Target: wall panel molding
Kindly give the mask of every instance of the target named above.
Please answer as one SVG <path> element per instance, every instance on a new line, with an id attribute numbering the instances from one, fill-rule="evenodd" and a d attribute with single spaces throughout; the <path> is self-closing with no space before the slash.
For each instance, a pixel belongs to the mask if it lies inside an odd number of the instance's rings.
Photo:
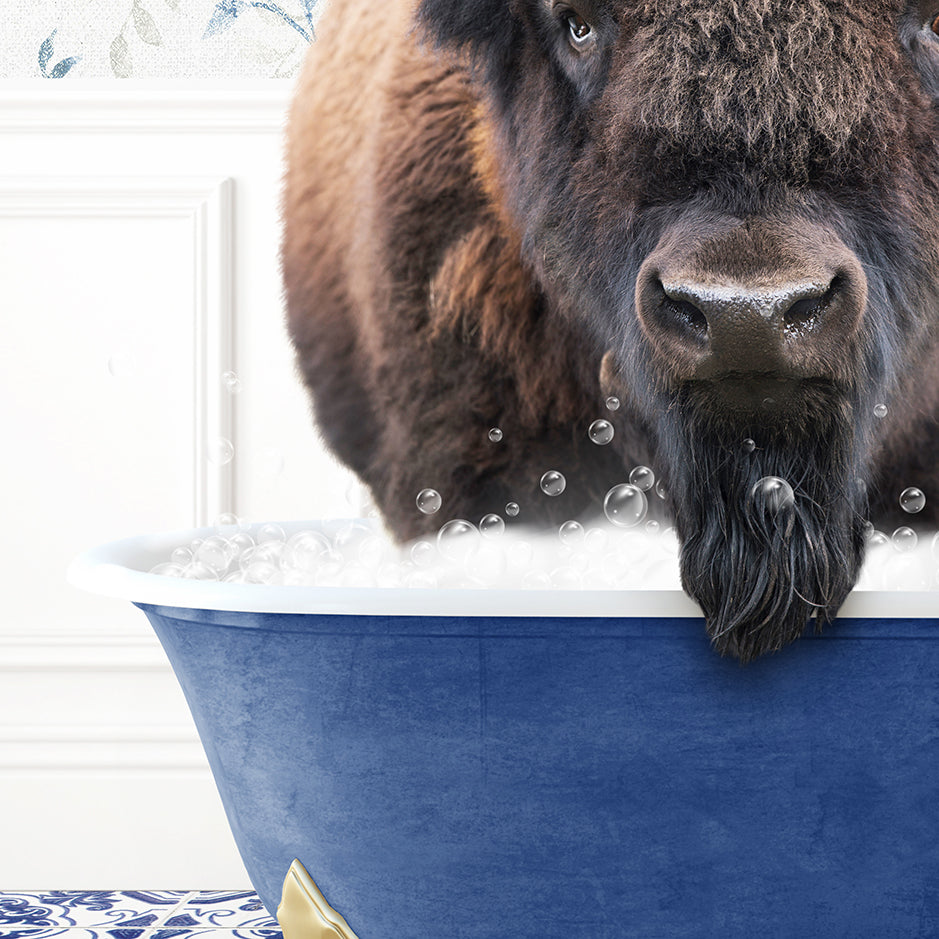
<path id="1" fill-rule="evenodd" d="M 193 497 L 192 525 L 208 525 L 220 514 L 231 509 L 233 493 L 233 469 L 231 463 L 211 462 L 207 449 L 216 438 L 233 439 L 234 427 L 232 397 L 225 393 L 219 377 L 233 366 L 234 307 L 233 302 L 233 217 L 234 183 L 230 178 L 168 176 L 120 177 L 77 176 L 43 177 L 0 177 L 0 217 L 54 218 L 178 218 L 189 222 L 194 270 L 193 297 L 193 392 L 194 438 L 192 442 Z"/>

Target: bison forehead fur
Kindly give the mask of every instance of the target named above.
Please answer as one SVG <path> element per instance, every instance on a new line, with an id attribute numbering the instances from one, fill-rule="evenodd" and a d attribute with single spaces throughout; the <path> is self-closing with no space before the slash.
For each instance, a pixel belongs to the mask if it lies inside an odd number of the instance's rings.
<path id="1" fill-rule="evenodd" d="M 368 485 L 390 528 L 403 540 L 435 526 L 415 508 L 414 495 L 428 485 L 440 491 L 449 517 L 477 518 L 514 500 L 525 505 L 525 520 L 547 525 L 596 512 L 605 492 L 636 464 L 652 463 L 671 494 L 665 507 L 682 541 L 682 585 L 701 604 L 716 648 L 745 660 L 795 639 L 811 620 L 830 621 L 857 578 L 867 518 L 888 530 L 911 521 L 896 505 L 901 488 L 918 485 L 928 498 L 917 524 L 939 522 L 939 96 L 939 0 L 562 0 L 346 0 L 327 11 L 300 81 L 289 124 L 282 255 L 290 333 L 324 439 Z M 795 511 L 784 521 L 755 515 L 746 500 L 758 478 L 786 477 L 795 489 Z M 612 391 L 623 399 L 612 445 L 595 447 L 584 432 Z M 563 471 L 569 486 L 559 498 L 542 498 L 537 481 L 547 467 Z M 496 448 L 485 434 L 496 423 L 505 434 Z M 745 437 L 759 444 L 745 460 L 738 447 Z"/>

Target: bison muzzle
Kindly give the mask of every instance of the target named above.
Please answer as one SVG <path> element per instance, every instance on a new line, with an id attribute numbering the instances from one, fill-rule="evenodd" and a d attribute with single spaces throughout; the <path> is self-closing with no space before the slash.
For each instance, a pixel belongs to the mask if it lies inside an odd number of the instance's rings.
<path id="1" fill-rule="evenodd" d="M 325 440 L 368 485 L 389 526 L 402 540 L 437 526 L 415 509 L 415 494 L 430 485 L 442 494 L 448 517 L 475 518 L 519 501 L 526 521 L 545 525 L 596 512 L 606 492 L 637 464 L 653 464 L 669 495 L 665 505 L 681 541 L 682 586 L 700 604 L 717 650 L 748 660 L 832 619 L 857 578 L 871 521 L 888 531 L 911 520 L 897 505 L 901 489 L 915 485 L 927 494 L 919 525 L 939 522 L 939 0 L 394 0 L 381 4 L 347 0 L 328 11 L 299 84 L 289 126 L 283 258 L 290 332 Z M 611 393 L 622 400 L 611 445 L 596 447 L 584 432 Z M 558 499 L 541 497 L 537 482 L 547 467 L 564 472 L 569 486 Z M 486 431 L 497 424 L 505 437 L 494 447 Z"/>

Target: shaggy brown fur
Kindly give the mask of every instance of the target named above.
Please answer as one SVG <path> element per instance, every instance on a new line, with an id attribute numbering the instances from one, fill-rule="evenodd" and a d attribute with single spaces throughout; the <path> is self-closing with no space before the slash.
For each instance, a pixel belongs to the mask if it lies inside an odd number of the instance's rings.
<path id="1" fill-rule="evenodd" d="M 920 522 L 939 522 L 939 124 L 939 39 L 928 30 L 934 0 L 509 0 L 342 0 L 325 14 L 289 118 L 283 256 L 290 331 L 326 442 L 366 481 L 391 528 L 403 539 L 436 528 L 445 517 L 477 518 L 514 500 L 523 506 L 519 521 L 551 523 L 598 512 L 604 493 L 638 463 L 653 463 L 673 495 L 669 506 L 682 539 L 684 587 L 704 605 L 716 646 L 746 658 L 798 636 L 814 609 L 821 621 L 833 615 L 858 574 L 867 504 L 887 529 L 910 521 L 895 505 L 900 488 L 918 484 L 928 496 Z M 673 304 L 659 282 L 659 270 L 679 270 L 695 284 L 754 284 L 771 293 L 793 280 L 823 283 L 798 323 L 753 319 L 760 354 L 749 360 L 739 327 L 732 360 L 713 359 L 710 372 L 695 365 L 724 326 Z M 798 523 L 781 532 L 749 524 L 737 505 L 754 472 L 797 474 Z M 724 473 L 738 440 L 763 433 L 765 444 L 750 466 Z M 602 415 L 616 423 L 614 444 L 599 448 L 588 441 L 585 427 Z M 537 482 L 547 468 L 564 472 L 569 487 L 557 500 L 542 497 Z M 426 486 L 442 492 L 441 518 L 422 516 L 413 499 Z M 764 384 L 792 396 L 771 414 L 753 404 Z M 693 463 L 713 467 L 716 506 L 688 473 Z M 574 11 L 591 26 L 587 44 L 574 43 L 568 18 Z M 615 389 L 625 406 L 611 416 L 602 399 Z M 745 615 L 727 599 L 749 591 Z M 494 425 L 505 433 L 497 446 L 486 435 Z M 740 565 L 753 566 L 752 582 L 740 580 Z M 881 401 L 889 405 L 888 419 L 872 416 Z"/>

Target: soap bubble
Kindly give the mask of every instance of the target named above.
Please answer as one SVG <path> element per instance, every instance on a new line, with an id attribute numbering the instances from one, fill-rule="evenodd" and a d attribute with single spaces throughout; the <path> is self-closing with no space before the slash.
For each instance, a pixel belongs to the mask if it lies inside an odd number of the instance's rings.
<path id="1" fill-rule="evenodd" d="M 418 567 L 427 567 L 433 564 L 437 553 L 435 547 L 428 541 L 421 540 L 416 542 L 411 546 L 410 553 L 410 557 L 413 563 Z"/>
<path id="2" fill-rule="evenodd" d="M 501 441 L 503 438 L 503 433 L 501 429 L 497 427 L 494 427 L 489 430 L 488 435 L 488 439 L 492 442 L 496 443 Z"/>
<path id="3" fill-rule="evenodd" d="M 218 437 L 208 442 L 207 449 L 207 457 L 210 462 L 219 466 L 228 464 L 232 461 L 234 454 L 234 447 L 230 440 L 223 437 Z"/>
<path id="4" fill-rule="evenodd" d="M 489 538 L 495 538 L 504 533 L 505 529 L 505 522 L 498 514 L 490 513 L 484 516 L 480 521 L 479 526 L 479 530 L 481 534 Z"/>
<path id="5" fill-rule="evenodd" d="M 637 466 L 632 469 L 629 475 L 629 482 L 644 492 L 652 488 L 655 482 L 655 475 L 652 469 L 646 466 Z"/>
<path id="6" fill-rule="evenodd" d="M 661 480 L 656 483 L 654 489 L 655 493 L 660 499 L 665 500 L 667 499 L 667 492 L 665 488 L 664 484 Z"/>
<path id="7" fill-rule="evenodd" d="M 552 588 L 552 583 L 551 578 L 548 573 L 542 570 L 535 569 L 527 571 L 522 579 L 521 584 L 523 589 L 543 590 Z"/>
<path id="8" fill-rule="evenodd" d="M 233 558 L 234 553 L 227 540 L 216 534 L 205 539 L 194 553 L 193 562 L 207 567 L 219 574 L 226 572 Z"/>
<path id="9" fill-rule="evenodd" d="M 601 528 L 592 528 L 585 532 L 584 543 L 585 549 L 592 554 L 599 554 L 605 550 L 609 542 L 609 537 L 607 531 Z"/>
<path id="10" fill-rule="evenodd" d="M 485 544 L 481 544 L 479 550 L 473 552 L 466 558 L 465 565 L 466 574 L 474 581 L 483 586 L 494 586 L 504 574 L 507 566 L 507 558 L 501 547 L 497 543 L 490 542 Z"/>
<path id="11" fill-rule="evenodd" d="M 887 415 L 888 411 L 887 406 L 882 403 L 877 405 L 873 408 L 873 412 L 876 417 L 882 419 Z"/>
<path id="12" fill-rule="evenodd" d="M 508 502 L 505 507 L 505 513 L 511 517 L 515 517 L 519 515 L 520 509 L 519 505 L 514 502 Z"/>
<path id="13" fill-rule="evenodd" d="M 780 477 L 772 476 L 766 476 L 757 481 L 751 489 L 750 497 L 757 507 L 770 512 L 775 515 L 791 509 L 794 505 L 794 493 L 789 483 Z"/>
<path id="14" fill-rule="evenodd" d="M 212 581 L 216 581 L 220 578 L 218 572 L 207 565 L 194 560 L 193 562 L 182 569 L 180 576 L 185 579 L 192 579 Z"/>
<path id="15" fill-rule="evenodd" d="M 924 507 L 926 502 L 926 498 L 923 492 L 917 488 L 913 487 L 907 487 L 901 494 L 899 500 L 901 508 L 908 513 L 913 514 L 920 512 Z"/>
<path id="16" fill-rule="evenodd" d="M 540 486 L 543 492 L 549 496 L 555 497 L 561 494 L 566 487 L 566 480 L 562 473 L 555 470 L 549 470 L 542 475 L 540 482 Z"/>
<path id="17" fill-rule="evenodd" d="M 172 550 L 170 562 L 182 568 L 192 562 L 193 556 L 193 552 L 190 547 L 180 546 Z"/>
<path id="18" fill-rule="evenodd" d="M 464 519 L 452 519 L 444 524 L 439 531 L 437 537 L 437 545 L 439 553 L 445 558 L 455 562 L 463 562 L 479 548 L 480 534 L 472 523 Z"/>
<path id="19" fill-rule="evenodd" d="M 866 541 L 869 547 L 873 548 L 887 544 L 891 541 L 885 533 L 872 528 L 866 535 Z"/>
<path id="20" fill-rule="evenodd" d="M 552 569 L 550 576 L 550 584 L 556 589 L 570 589 L 574 590 L 581 589 L 583 585 L 583 578 L 580 572 L 573 567 L 568 565 Z"/>
<path id="21" fill-rule="evenodd" d="M 233 395 L 239 394 L 241 390 L 241 382 L 234 371 L 224 371 L 221 376 L 222 383 L 228 392 Z"/>
<path id="22" fill-rule="evenodd" d="M 755 451 L 756 445 L 754 440 L 750 438 L 745 438 L 741 444 L 741 448 L 747 455 Z"/>
<path id="23" fill-rule="evenodd" d="M 660 529 L 660 523 L 656 520 L 653 519 L 646 522 L 645 529 L 649 534 L 654 535 L 658 534 Z"/>
<path id="24" fill-rule="evenodd" d="M 162 562 L 150 569 L 149 573 L 165 576 L 181 577 L 184 566 L 170 562 Z"/>
<path id="25" fill-rule="evenodd" d="M 527 541 L 521 540 L 512 542 L 508 545 L 507 552 L 507 563 L 510 568 L 517 571 L 524 570 L 531 564 L 534 554 L 533 546 Z"/>
<path id="26" fill-rule="evenodd" d="M 416 498 L 416 503 L 417 507 L 423 514 L 430 515 L 435 513 L 442 507 L 442 499 L 439 492 L 431 488 L 425 488 L 419 492 Z"/>
<path id="27" fill-rule="evenodd" d="M 222 513 L 215 519 L 213 528 L 220 529 L 238 526 L 240 521 L 237 515 L 229 512 L 227 513 Z"/>
<path id="28" fill-rule="evenodd" d="M 310 573 L 317 569 L 322 559 L 330 553 L 331 547 L 329 540 L 321 533 L 309 530 L 305 530 L 293 534 L 288 540 L 281 556 L 281 567 L 288 565 L 302 572 Z"/>
<path id="29" fill-rule="evenodd" d="M 259 545 L 268 542 L 282 542 L 286 541 L 286 535 L 283 528 L 275 523 L 266 523 L 257 530 L 256 541 Z"/>
<path id="30" fill-rule="evenodd" d="M 585 531 L 581 523 L 575 520 L 567 520 L 559 528 L 559 538 L 562 544 L 572 547 L 576 547 L 583 543 L 585 536 Z"/>
<path id="31" fill-rule="evenodd" d="M 914 550 L 918 542 L 918 537 L 916 533 L 913 529 L 906 526 L 903 526 L 896 529 L 892 534 L 891 541 L 894 547 L 901 552 L 908 552 Z"/>
<path id="32" fill-rule="evenodd" d="M 611 488 L 606 495 L 604 501 L 604 512 L 609 521 L 621 528 L 629 528 L 639 524 L 645 516 L 647 511 L 647 500 L 644 492 L 634 484 L 623 483 Z"/>
<path id="33" fill-rule="evenodd" d="M 605 403 L 608 410 L 614 411 L 619 409 L 621 403 L 619 398 L 611 395 L 607 397 Z"/>
<path id="34" fill-rule="evenodd" d="M 591 423 L 588 430 L 588 435 L 591 441 L 598 445 L 606 445 L 614 438 L 614 430 L 613 426 L 610 422 L 603 419 L 598 419 Z"/>

